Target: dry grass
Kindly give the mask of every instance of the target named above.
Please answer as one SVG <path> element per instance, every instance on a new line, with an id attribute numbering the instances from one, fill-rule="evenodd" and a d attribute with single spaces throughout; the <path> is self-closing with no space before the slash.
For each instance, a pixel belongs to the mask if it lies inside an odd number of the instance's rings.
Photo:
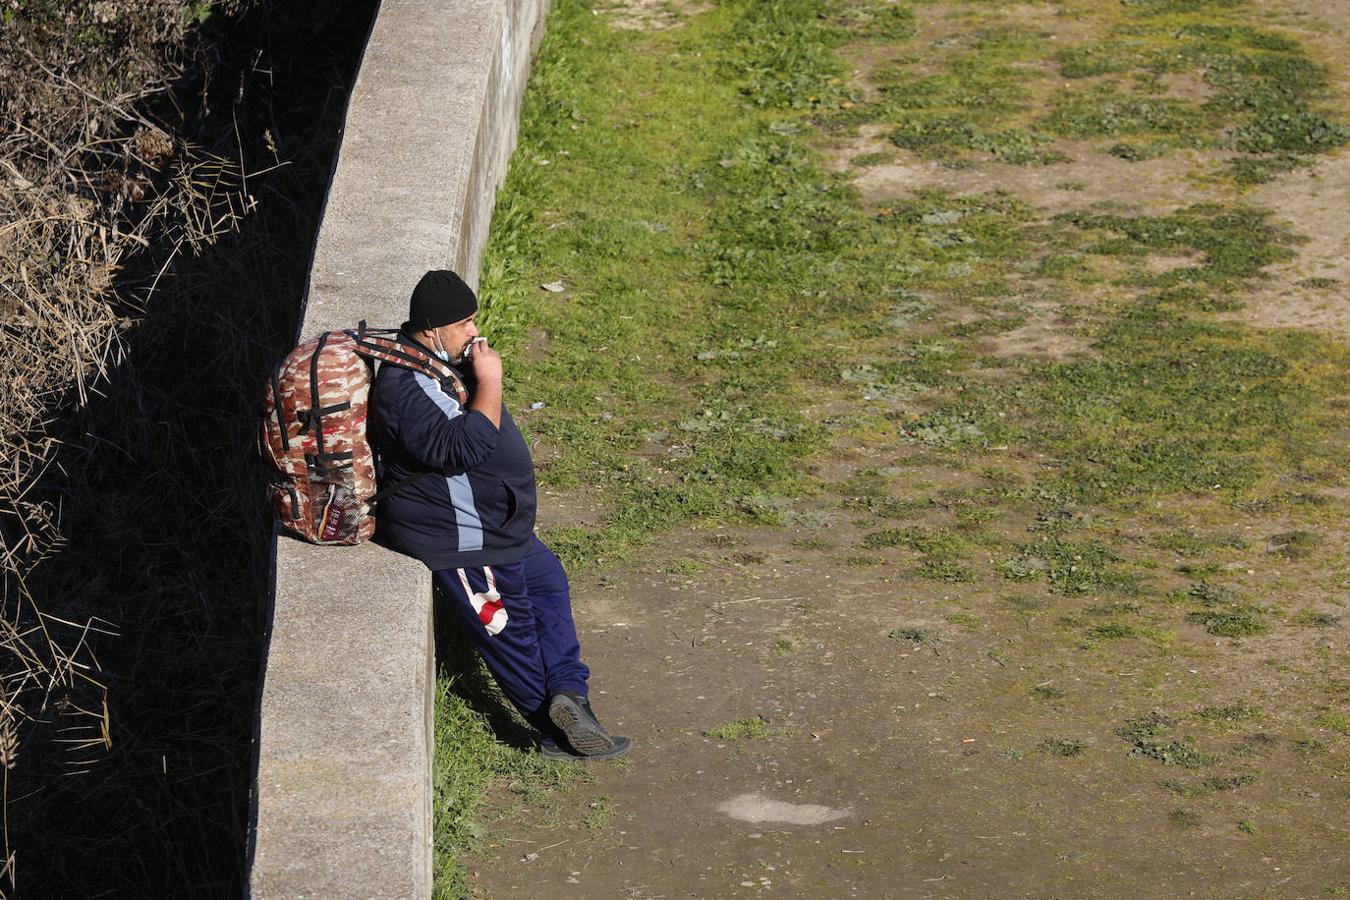
<path id="1" fill-rule="evenodd" d="M 0 634 L 0 763 L 4 771 L 4 851 L 0 889 L 80 894 L 237 896 L 241 887 L 250 770 L 249 747 L 270 570 L 270 528 L 254 446 L 256 402 L 262 375 L 291 341 L 344 96 L 372 5 L 354 1 L 301 12 L 243 0 L 208 5 L 180 0 L 52 3 L 20 0 L 4 5 L 0 41 L 0 374 L 0 566 L 4 587 Z"/>

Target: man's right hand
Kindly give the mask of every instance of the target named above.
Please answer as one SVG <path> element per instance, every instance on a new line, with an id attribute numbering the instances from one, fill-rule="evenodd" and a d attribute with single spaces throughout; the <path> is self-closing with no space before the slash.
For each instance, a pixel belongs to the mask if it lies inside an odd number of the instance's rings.
<path id="1" fill-rule="evenodd" d="M 502 391 L 503 369 L 500 354 L 489 346 L 485 338 L 473 344 L 471 359 L 476 382 L 475 395 L 470 404 L 470 408 L 481 413 L 489 419 L 494 427 L 500 428 L 502 404 Z"/>
<path id="2" fill-rule="evenodd" d="M 471 360 L 475 377 L 480 384 L 487 382 L 501 382 L 503 377 L 503 366 L 500 354 L 489 346 L 486 338 L 475 341 L 472 348 Z"/>

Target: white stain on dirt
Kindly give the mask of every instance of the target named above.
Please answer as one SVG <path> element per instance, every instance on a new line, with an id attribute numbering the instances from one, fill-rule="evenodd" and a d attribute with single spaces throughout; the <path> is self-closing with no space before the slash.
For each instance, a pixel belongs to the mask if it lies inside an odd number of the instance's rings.
<path id="1" fill-rule="evenodd" d="M 796 825 L 818 825 L 844 818 L 852 814 L 852 808 L 839 809 L 817 804 L 797 804 L 772 799 L 757 793 L 750 793 L 737 796 L 719 806 L 719 811 L 733 818 L 750 823 L 778 823 Z"/>

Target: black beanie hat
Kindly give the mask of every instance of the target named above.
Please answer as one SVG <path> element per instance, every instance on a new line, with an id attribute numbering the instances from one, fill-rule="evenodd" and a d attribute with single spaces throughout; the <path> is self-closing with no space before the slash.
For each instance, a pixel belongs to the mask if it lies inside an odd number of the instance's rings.
<path id="1" fill-rule="evenodd" d="M 478 301 L 472 289 L 454 272 L 447 270 L 433 270 L 427 272 L 417 284 L 411 296 L 408 322 L 404 323 L 403 330 L 408 333 L 436 328 L 466 319 L 478 310 Z"/>

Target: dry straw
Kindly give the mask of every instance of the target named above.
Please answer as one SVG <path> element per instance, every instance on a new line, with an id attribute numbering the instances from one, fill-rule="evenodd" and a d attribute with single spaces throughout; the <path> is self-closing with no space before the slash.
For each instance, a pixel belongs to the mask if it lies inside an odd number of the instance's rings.
<path id="1" fill-rule="evenodd" d="M 218 535 L 232 522 L 258 520 L 248 500 L 241 511 L 222 498 L 249 496 L 250 457 L 242 423 L 254 391 L 254 366 L 216 360 L 222 383 L 203 391 L 203 405 L 228 418 L 228 460 L 181 462 L 196 439 L 192 424 L 201 414 L 174 392 L 192 330 L 226 335 L 221 353 L 255 361 L 276 350 L 256 335 L 277 333 L 276 322 L 239 321 L 237 307 L 190 308 L 197 299 L 219 302 L 221 268 L 253 266 L 230 276 L 243 286 L 268 278 L 258 254 L 246 252 L 213 267 L 186 264 L 236 232 L 253 207 L 239 159 L 190 143 L 168 121 L 213 120 L 211 110 L 181 109 L 185 97 L 207 104 L 208 58 L 193 51 L 196 22 L 212 4 L 179 0 L 78 0 L 57 4 L 0 2 L 0 379 L 0 570 L 4 591 L 0 630 L 0 715 L 4 856 L 0 887 L 25 891 L 15 874 L 27 848 L 67 837 L 35 833 L 62 815 L 107 816 L 87 827 L 106 832 L 109 846 L 131 846 L 136 826 L 159 829 L 149 840 L 173 848 L 190 817 L 219 817 L 219 810 L 185 808 L 210 802 L 212 771 L 240 755 L 221 733 L 238 732 L 247 712 L 211 718 L 214 708 L 235 706 L 250 692 L 257 621 L 235 610 L 205 609 L 220 592 L 205 584 L 198 558 L 215 546 L 233 558 L 209 563 L 235 575 L 251 603 L 266 582 L 264 532 L 231 543 Z M 180 872 L 151 872 L 161 864 L 117 860 L 123 882 L 191 884 L 213 865 L 183 859 Z M 166 523 L 144 521 L 164 498 L 182 495 L 185 509 Z M 242 833 L 238 821 L 200 827 L 203 834 Z M 87 844 L 52 855 L 57 860 L 99 850 Z M 214 3 L 216 16 L 232 15 L 242 2 Z M 218 148 L 238 147 L 238 121 L 233 141 L 222 128 Z M 134 772 L 135 785 L 116 781 L 110 772 Z M 11 835 L 11 824 L 22 818 L 32 833 Z M 187 672 L 193 659 L 218 672 Z M 221 883 L 202 885 L 206 893 L 230 890 Z"/>

